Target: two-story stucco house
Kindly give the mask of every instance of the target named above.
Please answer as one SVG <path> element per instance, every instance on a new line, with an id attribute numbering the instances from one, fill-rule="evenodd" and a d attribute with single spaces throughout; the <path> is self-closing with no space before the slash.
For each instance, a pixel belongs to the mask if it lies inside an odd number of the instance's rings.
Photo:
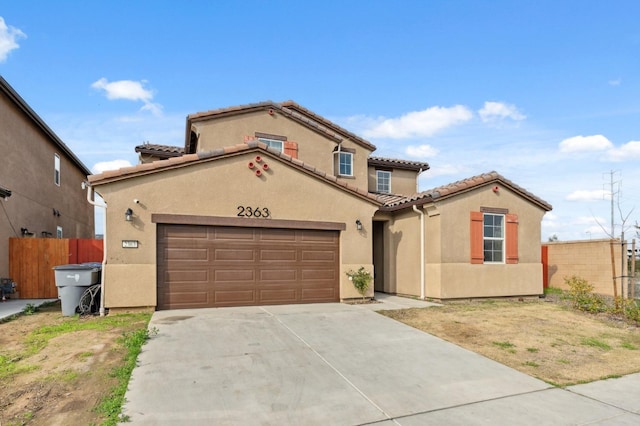
<path id="1" fill-rule="evenodd" d="M 90 171 L 2 77 L 0 77 L 0 161 L 0 277 L 9 277 L 9 237 L 94 238 L 94 208 L 86 202 L 86 194 L 81 185 Z"/>
<path id="2" fill-rule="evenodd" d="M 105 285 L 105 308 L 153 307 L 160 309 L 326 302 L 358 297 L 346 273 L 362 266 L 375 274 L 375 290 L 434 299 L 537 295 L 542 293 L 542 266 L 540 260 L 540 222 L 550 205 L 494 172 L 424 192 L 417 192 L 418 176 L 429 167 L 428 163 L 373 157 L 375 145 L 293 102 L 264 102 L 188 115 L 184 148 L 147 144 L 136 147 L 142 164 L 89 177 L 90 184 L 107 201 L 107 259 Z"/>

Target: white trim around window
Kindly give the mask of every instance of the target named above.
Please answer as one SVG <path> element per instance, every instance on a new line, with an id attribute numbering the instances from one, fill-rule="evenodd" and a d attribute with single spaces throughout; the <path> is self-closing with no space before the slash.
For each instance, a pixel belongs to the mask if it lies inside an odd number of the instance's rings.
<path id="1" fill-rule="evenodd" d="M 284 148 L 284 142 L 280 140 L 271 139 L 259 137 L 258 140 L 261 142 L 265 143 L 268 147 L 273 148 L 279 151 L 279 152 L 283 152 Z"/>
<path id="2" fill-rule="evenodd" d="M 54 183 L 58 186 L 60 186 L 61 178 L 60 167 L 61 169 L 60 157 L 58 154 L 54 154 Z"/>
<path id="3" fill-rule="evenodd" d="M 56 233 L 56 237 L 60 239 L 63 238 L 63 228 L 61 226 L 57 226 Z"/>
<path id="4" fill-rule="evenodd" d="M 505 215 L 501 214 L 496 214 L 484 213 L 483 218 L 483 241 L 484 263 L 505 263 Z"/>
<path id="5" fill-rule="evenodd" d="M 338 174 L 341 176 L 353 176 L 353 154 L 349 152 L 339 151 L 338 154 Z"/>
<path id="6" fill-rule="evenodd" d="M 391 172 L 383 170 L 376 170 L 376 192 L 381 193 L 391 193 Z"/>

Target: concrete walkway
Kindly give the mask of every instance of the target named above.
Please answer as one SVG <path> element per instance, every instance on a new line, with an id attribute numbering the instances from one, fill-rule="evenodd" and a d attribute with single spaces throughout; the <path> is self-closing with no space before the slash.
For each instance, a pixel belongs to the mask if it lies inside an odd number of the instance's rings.
<path id="1" fill-rule="evenodd" d="M 144 347 L 131 379 L 123 412 L 134 425 L 234 425 L 238 424 L 347 425 L 417 425 L 432 424 L 465 425 L 485 424 L 552 425 L 586 424 L 613 425 L 640 424 L 640 375 L 560 389 L 430 335 L 373 312 L 375 306 L 386 308 L 405 303 L 426 304 L 412 299 L 398 300 L 391 296 L 380 304 L 362 305 L 326 304 L 160 311 L 153 315 L 149 328 L 159 331 Z"/>
<path id="2" fill-rule="evenodd" d="M 0 303 L 0 320 L 7 318 L 20 313 L 30 304 L 35 306 L 39 306 L 45 303 L 50 302 L 54 302 L 59 299 L 8 299 L 5 301 Z"/>

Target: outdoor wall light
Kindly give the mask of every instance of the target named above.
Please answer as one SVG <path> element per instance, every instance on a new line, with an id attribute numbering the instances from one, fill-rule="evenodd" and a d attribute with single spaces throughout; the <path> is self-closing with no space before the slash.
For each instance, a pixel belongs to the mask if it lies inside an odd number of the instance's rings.
<path id="1" fill-rule="evenodd" d="M 360 219 L 357 219 L 355 223 L 356 223 L 356 227 L 358 231 L 361 231 L 363 228 L 362 221 L 361 223 Z"/>
<path id="2" fill-rule="evenodd" d="M 131 208 L 128 208 L 125 213 L 125 219 L 127 222 L 131 222 L 132 220 L 132 218 L 133 212 Z"/>

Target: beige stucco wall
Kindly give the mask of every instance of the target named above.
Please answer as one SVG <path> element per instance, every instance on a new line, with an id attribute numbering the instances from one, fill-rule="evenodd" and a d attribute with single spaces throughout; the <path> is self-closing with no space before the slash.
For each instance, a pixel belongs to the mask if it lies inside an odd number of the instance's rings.
<path id="1" fill-rule="evenodd" d="M 417 177 L 418 175 L 416 171 L 398 169 L 394 169 L 391 173 L 391 194 L 410 195 L 417 193 Z M 368 167 L 368 184 L 370 192 L 376 192 L 377 186 L 377 176 L 375 167 Z"/>
<path id="2" fill-rule="evenodd" d="M 613 296 L 613 273 L 611 253 L 612 240 L 563 241 L 544 243 L 548 250 L 547 258 L 549 286 L 565 290 L 569 289 L 564 280 L 574 275 L 584 279 L 594 286 L 594 292 L 601 294 Z M 622 268 L 621 244 L 619 240 L 613 240 L 615 276 L 620 277 Z M 619 296 L 621 291 L 621 283 L 619 278 L 616 283 Z M 626 266 L 626 257 L 623 258 Z"/>
<path id="3" fill-rule="evenodd" d="M 276 111 L 271 115 L 266 111 L 253 112 L 215 118 L 204 121 L 197 121 L 192 124 L 192 128 L 199 134 L 198 151 L 209 151 L 214 149 L 243 143 L 245 136 L 254 136 L 255 132 L 284 136 L 290 141 L 298 142 L 298 158 L 316 168 L 328 174 L 334 174 L 334 156 L 333 152 L 338 143 L 334 140 L 327 137 L 281 114 Z M 343 148 L 354 149 L 353 162 L 353 178 L 342 178 L 351 184 L 367 190 L 367 159 L 372 152 L 346 138 L 342 144 Z"/>
<path id="4" fill-rule="evenodd" d="M 540 224 L 545 211 L 504 187 L 496 194 L 490 189 L 495 185 L 489 185 L 433 204 L 424 205 L 421 209 L 425 214 L 425 298 L 446 299 L 537 295 L 543 292 L 542 269 L 540 253 Z M 518 215 L 518 242 L 519 264 L 484 264 L 478 265 L 470 263 L 470 211 L 480 211 L 481 207 L 503 208 Z M 388 291 L 395 293 L 420 296 L 420 216 L 410 209 L 393 214 L 393 218 L 387 222 L 389 239 L 393 243 L 388 246 L 390 267 L 385 278 Z"/>
<path id="5" fill-rule="evenodd" d="M 55 238 L 57 226 L 62 226 L 64 238 L 94 238 L 94 218 L 93 207 L 86 202 L 86 193 L 81 189 L 81 184 L 86 178 L 84 173 L 55 143 L 0 91 L 0 186 L 12 191 L 12 195 L 6 200 L 0 199 L 0 266 L 0 277 L 9 277 L 9 237 L 21 237 L 20 228 L 26 228 L 37 237 L 43 237 L 42 232 L 49 232 Z M 54 157 L 56 153 L 60 156 L 61 166 L 61 181 L 59 186 L 54 183 Z M 52 214 L 54 209 L 60 212 L 60 216 Z"/>
<path id="6" fill-rule="evenodd" d="M 372 272 L 371 218 L 377 209 L 375 204 L 339 189 L 316 177 L 311 176 L 264 152 L 247 152 L 235 156 L 103 185 L 97 185 L 96 189 L 107 202 L 107 255 L 105 303 L 107 308 L 116 307 L 151 306 L 156 305 L 156 224 L 151 222 L 151 215 L 155 213 L 167 214 L 213 216 L 237 218 L 238 206 L 267 207 L 270 211 L 273 219 L 315 221 L 346 223 L 346 229 L 340 235 L 341 298 L 360 297 L 346 275 L 346 271 L 364 266 Z M 257 155 L 262 156 L 270 167 L 269 171 L 258 179 L 246 164 Z M 139 240 L 139 249 L 122 249 L 122 240 Z M 131 207 L 135 213 L 133 222 L 124 221 L 124 211 Z M 362 231 L 357 231 L 355 222 L 359 218 L 365 227 Z M 135 204 L 133 199 L 138 199 L 141 203 Z"/>

